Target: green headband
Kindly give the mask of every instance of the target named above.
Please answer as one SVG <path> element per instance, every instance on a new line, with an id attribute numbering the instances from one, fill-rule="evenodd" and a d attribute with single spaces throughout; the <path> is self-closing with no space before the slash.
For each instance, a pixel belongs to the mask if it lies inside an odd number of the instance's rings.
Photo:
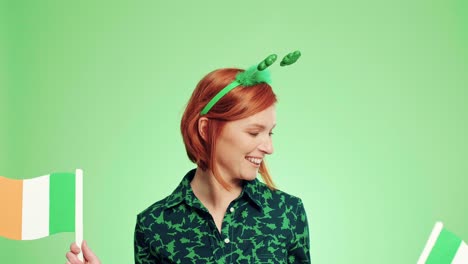
<path id="1" fill-rule="evenodd" d="M 270 72 L 266 69 L 270 66 L 275 62 L 277 58 L 277 54 L 272 54 L 266 58 L 261 62 L 257 65 L 251 67 L 245 71 L 237 74 L 235 80 L 225 87 L 215 95 L 201 111 L 200 115 L 204 115 L 208 113 L 213 106 L 225 95 L 230 91 L 238 86 L 242 85 L 243 87 L 252 86 L 261 83 L 266 83 L 270 84 L 271 82 Z M 301 55 L 300 51 L 295 51 L 288 54 L 284 57 L 280 63 L 280 66 L 285 66 L 290 65 L 296 62 Z"/>

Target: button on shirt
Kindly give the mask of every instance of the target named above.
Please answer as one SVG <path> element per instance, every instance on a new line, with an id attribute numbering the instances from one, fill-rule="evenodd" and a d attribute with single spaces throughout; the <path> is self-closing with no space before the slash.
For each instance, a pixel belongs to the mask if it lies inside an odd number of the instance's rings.
<path id="1" fill-rule="evenodd" d="M 245 181 L 242 192 L 238 198 L 233 201 L 227 209 L 222 225 L 221 232 L 219 232 L 211 215 L 194 194 L 189 184 L 195 175 L 195 169 L 186 174 L 182 181 L 173 193 L 164 199 L 152 205 L 138 215 L 136 224 L 134 245 L 135 249 L 135 263 L 139 264 L 160 263 L 204 263 L 310 263 L 309 248 L 309 235 L 306 215 L 302 201 L 298 198 L 278 190 L 272 191 L 267 186 L 256 179 L 252 181 Z"/>

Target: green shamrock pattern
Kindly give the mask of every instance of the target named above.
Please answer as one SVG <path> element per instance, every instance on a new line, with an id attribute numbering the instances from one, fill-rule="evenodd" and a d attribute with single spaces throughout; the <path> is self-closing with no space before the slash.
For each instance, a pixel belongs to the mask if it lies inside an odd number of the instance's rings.
<path id="1" fill-rule="evenodd" d="M 226 212 L 220 233 L 217 229 L 212 217 L 207 210 L 194 194 L 190 186 L 190 182 L 195 174 L 195 169 L 188 172 L 174 192 L 164 199 L 153 204 L 137 216 L 134 245 L 135 249 L 135 263 L 141 264 L 160 263 L 168 264 L 173 263 L 185 264 L 194 263 L 212 264 L 217 263 L 273 263 L 277 264 L 288 263 L 310 263 L 308 223 L 304 207 L 300 199 L 279 190 L 272 191 L 267 186 L 256 179 L 252 181 L 245 181 L 241 195 L 231 203 Z"/>

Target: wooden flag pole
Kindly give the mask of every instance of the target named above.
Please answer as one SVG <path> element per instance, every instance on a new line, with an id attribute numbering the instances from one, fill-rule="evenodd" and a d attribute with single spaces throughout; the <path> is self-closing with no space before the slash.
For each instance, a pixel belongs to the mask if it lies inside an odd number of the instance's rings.
<path id="1" fill-rule="evenodd" d="M 83 240 L 83 171 L 80 169 L 76 169 L 75 176 L 76 183 L 75 196 L 75 241 L 79 248 L 81 249 L 82 244 Z M 78 256 L 79 260 L 83 261 L 83 256 L 82 249 L 80 253 Z"/>
<path id="2" fill-rule="evenodd" d="M 425 246 L 421 255 L 417 262 L 417 264 L 425 264 L 429 256 L 431 251 L 436 243 L 437 239 L 443 228 L 443 223 L 439 221 L 440 222 L 436 222 L 436 223 Z"/>

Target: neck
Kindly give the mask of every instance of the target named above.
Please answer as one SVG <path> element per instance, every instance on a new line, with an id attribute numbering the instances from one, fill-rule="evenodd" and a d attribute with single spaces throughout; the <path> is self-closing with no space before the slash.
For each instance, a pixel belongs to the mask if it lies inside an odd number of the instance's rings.
<path id="1" fill-rule="evenodd" d="M 193 179 L 190 184 L 195 195 L 209 211 L 224 211 L 231 202 L 239 196 L 242 190 L 242 181 L 228 182 L 231 187 L 229 191 L 221 185 L 215 178 L 211 170 L 204 171 L 197 167 L 196 173 Z"/>

